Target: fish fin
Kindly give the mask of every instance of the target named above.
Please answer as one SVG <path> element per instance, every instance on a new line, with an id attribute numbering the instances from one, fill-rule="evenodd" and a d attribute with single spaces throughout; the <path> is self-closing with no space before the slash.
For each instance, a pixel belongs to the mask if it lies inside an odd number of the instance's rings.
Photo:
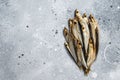
<path id="1" fill-rule="evenodd" d="M 97 56 L 99 49 L 99 30 L 97 26 L 95 30 L 96 34 L 96 50 L 95 51 Z"/>

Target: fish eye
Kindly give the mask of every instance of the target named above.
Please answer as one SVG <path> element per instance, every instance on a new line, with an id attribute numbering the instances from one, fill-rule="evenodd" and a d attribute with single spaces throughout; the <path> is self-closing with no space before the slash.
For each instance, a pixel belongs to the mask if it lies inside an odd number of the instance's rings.
<path id="1" fill-rule="evenodd" d="M 78 11 L 75 12 L 78 13 Z"/>
<path id="2" fill-rule="evenodd" d="M 77 22 L 74 22 L 74 24 L 77 24 Z"/>
<path id="3" fill-rule="evenodd" d="M 82 27 L 82 31 L 83 30 L 86 28 Z"/>

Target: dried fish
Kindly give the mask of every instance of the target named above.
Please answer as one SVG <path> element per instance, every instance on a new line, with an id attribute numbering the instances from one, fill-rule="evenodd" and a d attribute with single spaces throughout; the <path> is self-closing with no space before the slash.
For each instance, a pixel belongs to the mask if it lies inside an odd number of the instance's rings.
<path id="1" fill-rule="evenodd" d="M 64 28 L 63 33 L 66 41 L 65 44 L 66 47 L 74 61 L 81 70 L 81 68 L 83 69 L 85 74 L 88 74 L 90 70 L 90 68 L 93 63 L 96 59 L 98 53 L 99 45 L 99 29 L 98 24 L 95 18 L 91 15 L 87 18 L 87 16 L 85 12 L 82 16 L 77 9 L 76 11 L 75 9 L 75 18 L 71 19 L 69 19 L 69 25 L 68 23 L 69 27 L 69 31 L 67 28 Z"/>
<path id="2" fill-rule="evenodd" d="M 98 54 L 99 46 L 99 28 L 97 27 L 95 31 L 96 33 L 96 46 L 95 51 L 96 55 Z M 96 56 L 96 57 L 97 57 L 98 56 Z"/>
<path id="3" fill-rule="evenodd" d="M 78 39 L 77 44 L 77 50 L 78 60 L 78 64 L 81 64 L 87 69 L 88 69 L 84 56 L 84 55 L 80 41 Z M 79 63 L 79 62 L 80 62 L 81 63 Z"/>
<path id="4" fill-rule="evenodd" d="M 90 14 L 89 19 L 89 23 L 90 35 L 93 41 L 93 43 L 96 55 L 98 53 L 99 43 L 99 31 L 98 24 L 94 17 Z"/>
<path id="5" fill-rule="evenodd" d="M 82 31 L 83 35 L 83 41 L 85 48 L 85 54 L 87 54 L 87 51 L 89 39 L 90 35 L 89 37 L 89 30 L 88 25 L 85 19 L 84 20 L 77 9 L 75 15 L 78 19 L 79 23 L 81 26 Z"/>
<path id="6" fill-rule="evenodd" d="M 89 44 L 88 49 L 88 55 L 87 62 L 87 66 L 90 67 L 92 63 L 93 63 L 96 57 L 96 53 L 94 51 L 93 43 L 92 39 L 89 39 L 89 43 L 88 46 Z"/>
<path id="7" fill-rule="evenodd" d="M 84 13 L 82 17 L 88 24 L 88 19 L 86 13 Z"/>
<path id="8" fill-rule="evenodd" d="M 66 40 L 65 45 L 68 50 L 69 51 L 71 56 L 72 56 L 76 63 L 77 59 L 75 50 L 74 41 L 72 34 L 70 34 L 68 30 L 66 29 L 68 28 L 64 28 L 63 34 L 64 34 Z"/>
<path id="9" fill-rule="evenodd" d="M 79 28 L 79 25 L 77 20 L 75 19 L 77 18 L 73 19 L 72 34 L 75 36 L 76 39 L 80 40 L 81 45 L 83 46 L 82 35 L 80 34 L 81 32 Z"/>

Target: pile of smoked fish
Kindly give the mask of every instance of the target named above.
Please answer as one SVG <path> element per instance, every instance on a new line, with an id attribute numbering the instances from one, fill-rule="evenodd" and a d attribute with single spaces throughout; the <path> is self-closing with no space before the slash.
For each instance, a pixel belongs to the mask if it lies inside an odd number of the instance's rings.
<path id="1" fill-rule="evenodd" d="M 63 32 L 66 42 L 65 41 L 65 46 L 68 51 L 70 54 L 72 58 L 79 68 L 83 70 L 85 74 L 88 74 L 90 70 L 90 68 L 93 63 L 96 59 L 98 53 L 99 43 L 99 31 L 98 24 L 95 18 L 90 14 L 88 18 L 87 15 L 84 13 L 82 16 L 78 10 L 75 10 L 75 17 L 73 19 L 69 19 L 68 23 L 69 29 L 69 30 L 66 28 L 64 28 Z"/>

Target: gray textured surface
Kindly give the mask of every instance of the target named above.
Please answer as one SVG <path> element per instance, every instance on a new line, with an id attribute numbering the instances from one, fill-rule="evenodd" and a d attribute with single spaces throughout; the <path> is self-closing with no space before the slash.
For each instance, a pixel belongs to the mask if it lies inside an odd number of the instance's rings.
<path id="1" fill-rule="evenodd" d="M 0 80 L 116 80 L 120 79 L 120 0 L 0 0 Z M 84 76 L 83 72 L 78 69 L 78 68 L 67 53 L 63 45 L 65 41 L 62 33 L 65 26 L 69 26 L 67 24 L 68 19 L 73 17 L 74 9 L 78 9 L 82 13 L 86 12 L 88 14 L 92 13 L 97 19 L 99 23 L 100 27 L 100 48 L 98 56 L 96 61 L 92 66 L 92 70 L 88 76 Z"/>

